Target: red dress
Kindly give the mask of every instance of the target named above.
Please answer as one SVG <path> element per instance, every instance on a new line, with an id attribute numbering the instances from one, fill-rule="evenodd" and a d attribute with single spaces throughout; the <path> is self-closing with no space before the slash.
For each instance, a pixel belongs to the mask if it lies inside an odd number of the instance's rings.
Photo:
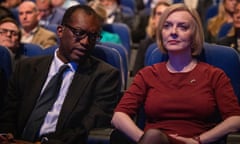
<path id="1" fill-rule="evenodd" d="M 154 65 L 143 68 L 135 77 L 131 85 L 122 98 L 115 110 L 115 112 L 123 112 L 131 116 L 136 114 L 141 106 L 144 105 L 146 116 L 145 130 L 152 128 L 157 128 L 168 134 L 177 134 L 181 136 L 190 137 L 197 136 L 215 126 L 216 124 L 213 120 L 216 115 L 220 114 L 221 118 L 224 119 L 230 116 L 236 115 L 240 115 L 240 109 L 237 98 L 234 93 L 230 80 L 223 71 L 206 63 L 200 62 L 197 65 L 192 71 L 184 73 L 171 73 L 166 68 L 166 62 L 162 62 Z"/>

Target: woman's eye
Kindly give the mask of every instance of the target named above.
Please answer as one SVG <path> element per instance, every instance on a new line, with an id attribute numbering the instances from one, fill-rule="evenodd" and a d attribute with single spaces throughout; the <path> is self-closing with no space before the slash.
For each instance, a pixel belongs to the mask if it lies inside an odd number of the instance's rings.
<path id="1" fill-rule="evenodd" d="M 165 23 L 163 26 L 164 29 L 166 29 L 170 28 L 171 25 L 169 23 Z"/>
<path id="2" fill-rule="evenodd" d="M 189 29 L 189 26 L 187 25 L 180 25 L 179 27 L 180 29 L 185 31 Z"/>

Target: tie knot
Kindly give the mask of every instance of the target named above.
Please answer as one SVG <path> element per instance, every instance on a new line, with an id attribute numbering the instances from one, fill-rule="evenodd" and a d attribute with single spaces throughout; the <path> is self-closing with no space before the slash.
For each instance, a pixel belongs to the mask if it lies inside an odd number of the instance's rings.
<path id="1" fill-rule="evenodd" d="M 69 67 L 67 64 L 63 64 L 65 65 L 62 65 L 59 69 L 58 73 L 60 74 L 67 70 Z"/>

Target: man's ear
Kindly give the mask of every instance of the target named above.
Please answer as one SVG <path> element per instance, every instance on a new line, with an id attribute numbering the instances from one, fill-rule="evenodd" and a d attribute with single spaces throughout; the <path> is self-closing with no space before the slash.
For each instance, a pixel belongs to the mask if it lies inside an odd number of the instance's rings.
<path id="1" fill-rule="evenodd" d="M 57 28 L 57 34 L 59 38 L 61 38 L 63 34 L 62 34 L 64 30 L 64 27 L 61 25 L 60 24 Z"/>

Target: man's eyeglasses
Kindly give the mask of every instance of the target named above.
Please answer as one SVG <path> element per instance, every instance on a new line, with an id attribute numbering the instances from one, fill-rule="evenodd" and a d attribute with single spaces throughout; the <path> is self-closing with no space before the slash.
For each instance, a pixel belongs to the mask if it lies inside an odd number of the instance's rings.
<path id="1" fill-rule="evenodd" d="M 14 30 L 4 29 L 0 28 L 0 35 L 5 35 L 6 36 L 9 32 L 11 36 L 16 36 L 14 37 L 19 36 L 19 32 Z"/>
<path id="2" fill-rule="evenodd" d="M 89 40 L 91 42 L 99 42 L 101 40 L 101 36 L 100 33 L 93 33 L 83 30 L 74 28 L 71 26 L 67 24 L 63 25 L 68 28 L 74 35 L 77 39 L 78 40 L 80 40 L 86 37 L 87 35 Z"/>

